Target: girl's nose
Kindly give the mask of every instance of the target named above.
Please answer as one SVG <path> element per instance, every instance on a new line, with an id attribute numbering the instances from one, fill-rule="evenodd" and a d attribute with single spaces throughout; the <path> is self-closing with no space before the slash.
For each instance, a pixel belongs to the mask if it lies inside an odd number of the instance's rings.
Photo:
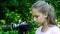
<path id="1" fill-rule="evenodd" d="M 35 21 L 36 21 L 35 17 L 34 20 Z"/>

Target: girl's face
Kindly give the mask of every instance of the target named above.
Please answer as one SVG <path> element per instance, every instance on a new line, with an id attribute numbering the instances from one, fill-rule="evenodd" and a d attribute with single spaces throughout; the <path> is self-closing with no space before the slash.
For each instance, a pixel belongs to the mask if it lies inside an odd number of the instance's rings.
<path id="1" fill-rule="evenodd" d="M 43 24 L 46 20 L 46 15 L 40 12 L 36 9 L 32 9 L 32 15 L 34 16 L 34 20 L 36 23 L 37 24 Z"/>

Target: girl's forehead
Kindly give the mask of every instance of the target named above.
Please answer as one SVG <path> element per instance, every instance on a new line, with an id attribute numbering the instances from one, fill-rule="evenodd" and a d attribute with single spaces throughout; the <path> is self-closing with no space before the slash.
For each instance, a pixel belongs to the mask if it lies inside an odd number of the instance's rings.
<path id="1" fill-rule="evenodd" d="M 36 9 L 32 9 L 32 15 L 38 15 L 42 13 L 40 12 Z"/>
<path id="2" fill-rule="evenodd" d="M 36 9 L 32 9 L 32 13 L 38 13 L 38 10 Z"/>

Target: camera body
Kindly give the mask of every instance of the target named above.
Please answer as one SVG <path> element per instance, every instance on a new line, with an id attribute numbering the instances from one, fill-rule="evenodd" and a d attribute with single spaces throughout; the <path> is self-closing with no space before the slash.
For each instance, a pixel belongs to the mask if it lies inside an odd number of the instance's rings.
<path id="1" fill-rule="evenodd" d="M 25 32 L 26 32 L 30 30 L 31 30 L 31 25 L 27 22 L 25 21 L 20 24 L 12 24 L 12 29 L 17 30 L 18 30 L 19 33 L 22 32 L 20 33 Z"/>

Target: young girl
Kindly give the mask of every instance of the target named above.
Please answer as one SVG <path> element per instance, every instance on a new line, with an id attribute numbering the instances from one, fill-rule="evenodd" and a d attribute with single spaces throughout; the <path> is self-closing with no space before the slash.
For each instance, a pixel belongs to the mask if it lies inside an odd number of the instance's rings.
<path id="1" fill-rule="evenodd" d="M 34 21 L 35 21 L 37 25 L 43 25 L 41 26 L 36 30 L 36 34 L 60 34 L 60 31 L 57 25 L 55 20 L 54 9 L 53 7 L 44 1 L 38 1 L 32 5 L 32 14 L 34 17 Z"/>

